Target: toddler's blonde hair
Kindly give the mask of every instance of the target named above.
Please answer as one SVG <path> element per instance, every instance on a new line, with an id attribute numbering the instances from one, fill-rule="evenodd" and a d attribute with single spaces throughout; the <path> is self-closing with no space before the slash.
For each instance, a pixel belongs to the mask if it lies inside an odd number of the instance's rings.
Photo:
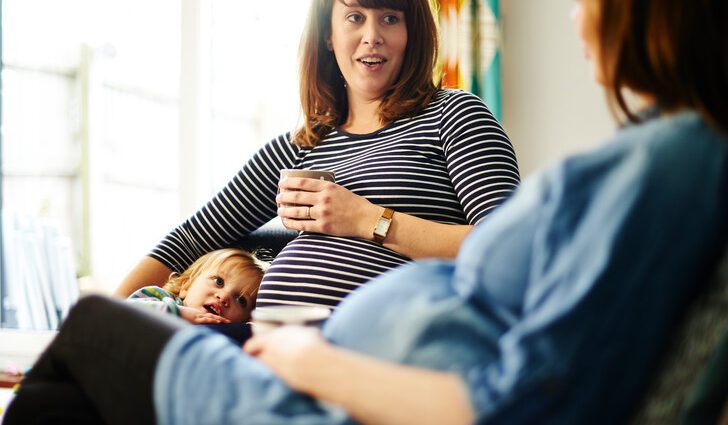
<path id="1" fill-rule="evenodd" d="M 254 307 L 260 283 L 267 267 L 264 263 L 257 259 L 254 254 L 237 248 L 224 248 L 207 253 L 198 259 L 182 273 L 173 273 L 163 287 L 163 289 L 178 296 L 180 292 L 189 288 L 194 281 L 203 271 L 211 268 L 218 269 L 224 265 L 233 271 L 253 271 L 257 273 L 258 278 L 245 288 L 240 295 L 248 295 Z"/>

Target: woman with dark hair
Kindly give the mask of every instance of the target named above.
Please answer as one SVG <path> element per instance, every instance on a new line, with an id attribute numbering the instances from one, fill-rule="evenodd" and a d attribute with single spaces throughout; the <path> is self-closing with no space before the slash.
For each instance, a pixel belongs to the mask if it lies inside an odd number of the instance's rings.
<path id="1" fill-rule="evenodd" d="M 238 244 L 241 239 L 278 215 L 286 227 L 301 232 L 273 261 L 262 282 L 256 303 L 260 307 L 275 305 L 318 305 L 333 309 L 346 295 L 380 274 L 413 259 L 437 257 L 453 258 L 466 235 L 518 187 L 519 177 L 514 151 L 502 128 L 479 98 L 463 91 L 438 89 L 433 75 L 437 58 L 437 31 L 429 0 L 314 0 L 301 41 L 300 95 L 304 122 L 299 130 L 276 138 L 260 150 L 215 198 L 172 232 L 129 274 L 116 293 L 125 296 L 141 286 L 164 281 L 172 271 L 179 272 L 208 251 Z M 336 182 L 291 177 L 278 182 L 281 169 L 323 169 L 335 171 Z"/>
<path id="2" fill-rule="evenodd" d="M 323 335 L 307 328 L 285 327 L 247 341 L 243 351 L 222 336 L 183 323 L 150 319 L 147 314 L 106 298 L 85 298 L 74 308 L 55 339 L 30 372 L 7 413 L 6 423 L 28 423 L 64 410 L 48 407 L 49 394 L 76 394 L 74 403 L 90 416 L 97 413 L 110 423 L 157 422 L 166 424 L 235 423 L 340 424 L 355 422 L 377 424 L 624 424 L 643 393 L 671 329 L 728 243 L 728 25 L 728 9 L 724 0 L 583 0 L 576 2 L 573 17 L 598 81 L 608 88 L 626 121 L 610 142 L 594 152 L 573 157 L 533 177 L 468 237 L 455 261 L 435 260 L 410 264 L 381 277 L 347 297 L 324 326 Z M 634 113 L 619 98 L 628 90 L 642 103 Z M 150 337 L 142 343 L 133 329 L 145 329 Z"/>

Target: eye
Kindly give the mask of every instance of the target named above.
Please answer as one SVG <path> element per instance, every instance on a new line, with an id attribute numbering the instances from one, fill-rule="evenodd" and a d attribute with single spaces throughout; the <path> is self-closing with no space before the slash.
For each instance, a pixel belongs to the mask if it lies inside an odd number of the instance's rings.
<path id="1" fill-rule="evenodd" d="M 354 23 L 358 23 L 362 22 L 364 18 L 361 14 L 357 13 L 353 13 L 351 14 L 346 16 L 347 21 Z"/>
<path id="2" fill-rule="evenodd" d="M 221 277 L 215 276 L 213 278 L 215 285 L 221 288 L 224 287 L 224 281 Z"/>
<path id="3" fill-rule="evenodd" d="M 247 299 L 243 296 L 239 296 L 241 297 L 238 297 L 238 302 L 241 307 L 246 308 L 247 308 L 248 304 L 248 303 Z"/>
<path id="4" fill-rule="evenodd" d="M 383 18 L 383 22 L 388 25 L 394 25 L 400 22 L 400 20 L 399 16 L 395 15 L 387 15 Z"/>

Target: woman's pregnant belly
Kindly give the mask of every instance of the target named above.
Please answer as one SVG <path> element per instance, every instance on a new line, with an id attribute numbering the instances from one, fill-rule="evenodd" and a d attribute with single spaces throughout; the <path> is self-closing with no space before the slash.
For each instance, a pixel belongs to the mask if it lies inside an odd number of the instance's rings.
<path id="1" fill-rule="evenodd" d="M 353 291 L 383 273 L 409 261 L 407 257 L 402 256 L 374 242 L 352 238 L 344 238 L 312 233 L 303 233 L 282 250 L 273 262 L 263 278 L 257 301 L 257 306 L 288 305 L 316 305 L 332 308 Z"/>

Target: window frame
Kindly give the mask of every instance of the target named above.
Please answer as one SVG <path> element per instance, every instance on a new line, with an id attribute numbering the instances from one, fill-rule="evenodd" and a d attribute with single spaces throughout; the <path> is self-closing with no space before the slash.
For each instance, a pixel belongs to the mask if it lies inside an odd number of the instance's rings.
<path id="1" fill-rule="evenodd" d="M 0 331 L 5 328 L 5 313 L 4 309 L 5 304 L 4 300 L 5 288 L 4 242 L 4 227 L 1 219 L 0 222 Z M 3 175 L 3 160 L 2 149 L 3 143 L 2 132 L 0 132 L 0 211 L 4 210 Z M 0 0 L 0 76 L 4 68 L 3 55 L 3 34 L 4 26 L 2 25 L 3 19 L 3 1 Z M 2 100 L 3 86 L 2 87 L 3 79 L 0 77 L 0 129 L 3 125 L 2 119 L 3 113 L 3 104 Z"/>

